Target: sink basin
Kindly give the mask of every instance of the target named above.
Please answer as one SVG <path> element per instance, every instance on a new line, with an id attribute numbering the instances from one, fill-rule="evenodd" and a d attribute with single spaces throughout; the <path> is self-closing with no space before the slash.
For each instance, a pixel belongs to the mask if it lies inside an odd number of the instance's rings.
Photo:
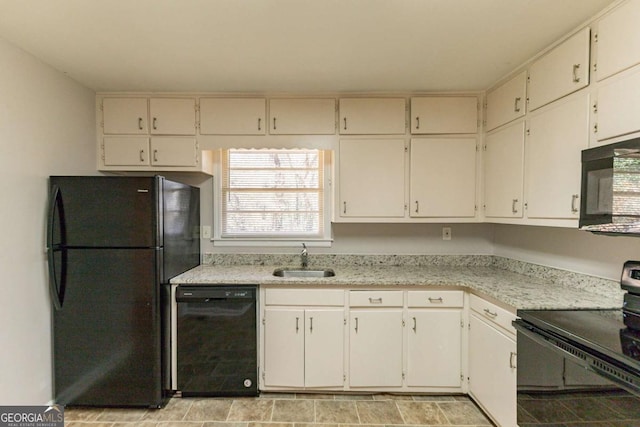
<path id="1" fill-rule="evenodd" d="M 335 276 L 334 270 L 330 269 L 315 269 L 293 268 L 279 268 L 273 271 L 273 275 L 278 277 L 311 278 L 316 278 L 331 277 Z"/>

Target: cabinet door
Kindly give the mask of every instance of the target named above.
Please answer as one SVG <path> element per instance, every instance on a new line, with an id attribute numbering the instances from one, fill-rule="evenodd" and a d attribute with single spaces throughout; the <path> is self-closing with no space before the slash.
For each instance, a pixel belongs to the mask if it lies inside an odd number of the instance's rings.
<path id="1" fill-rule="evenodd" d="M 640 63 L 640 33 L 637 28 L 640 21 L 640 1 L 628 1 L 602 18 L 598 23 L 597 40 L 597 79 L 601 80 L 630 67 Z"/>
<path id="2" fill-rule="evenodd" d="M 444 387 L 461 387 L 461 368 L 462 362 L 461 353 L 462 327 L 461 329 L 462 314 L 460 310 L 409 310 L 408 314 L 407 337 L 407 386 Z"/>
<path id="3" fill-rule="evenodd" d="M 557 103 L 531 117 L 529 125 L 529 138 L 527 146 L 527 214 L 529 218 L 556 218 L 577 219 L 579 215 L 579 201 L 581 173 L 581 150 L 587 148 L 589 135 L 589 95 L 584 93 L 565 101 Z"/>
<path id="4" fill-rule="evenodd" d="M 361 139 L 355 140 L 340 140 L 339 179 L 339 216 L 344 217 L 404 217 L 405 193 L 405 144 L 403 139 Z"/>
<path id="5" fill-rule="evenodd" d="M 146 98 L 104 98 L 102 102 L 103 108 L 103 128 L 104 134 L 146 134 L 148 131 L 148 110 Z"/>
<path id="6" fill-rule="evenodd" d="M 107 166 L 147 166 L 150 164 L 149 159 L 149 137 L 104 137 L 103 143 L 104 165 Z"/>
<path id="7" fill-rule="evenodd" d="M 411 98 L 411 134 L 442 134 L 477 133 L 478 101 L 476 97 L 451 97 L 421 97 Z"/>
<path id="8" fill-rule="evenodd" d="M 516 344 L 514 340 L 490 326 L 472 313 L 470 319 L 469 342 L 469 381 L 470 393 L 480 405 L 499 426 L 517 426 L 517 403 L 516 392 L 517 382 L 515 362 L 516 354 Z"/>
<path id="9" fill-rule="evenodd" d="M 344 98 L 339 100 L 340 119 L 339 124 L 340 134 L 405 134 L 406 121 L 405 117 L 406 103 L 404 98 Z"/>
<path id="10" fill-rule="evenodd" d="M 587 27 L 558 46 L 532 64 L 529 70 L 529 109 L 533 110 L 589 85 L 589 76 L 590 28 Z"/>
<path id="11" fill-rule="evenodd" d="M 196 166 L 198 154 L 197 151 L 197 143 L 195 138 L 173 137 L 151 137 L 151 166 Z"/>
<path id="12" fill-rule="evenodd" d="M 614 137 L 640 131 L 640 95 L 640 69 L 618 76 L 609 80 L 599 87 L 598 91 L 597 108 L 597 140 L 602 141 Z"/>
<path id="13" fill-rule="evenodd" d="M 524 121 L 509 126 L 487 135 L 485 141 L 484 164 L 484 200 L 485 216 L 509 218 L 513 217 L 522 218 L 523 210 L 524 154 Z"/>
<path id="14" fill-rule="evenodd" d="M 344 331 L 345 315 L 343 309 L 309 309 L 305 310 L 305 387 L 342 387 L 344 383 Z"/>
<path id="15" fill-rule="evenodd" d="M 349 368 L 350 386 L 355 387 L 402 387 L 402 330 L 402 310 L 371 309 L 351 310 L 350 317 L 350 343 Z"/>
<path id="16" fill-rule="evenodd" d="M 266 127 L 265 113 L 266 111 L 266 100 L 263 98 L 200 98 L 200 134 L 223 135 L 264 135 Z"/>
<path id="17" fill-rule="evenodd" d="M 269 102 L 270 116 L 270 134 L 335 134 L 335 99 L 272 99 Z"/>
<path id="18" fill-rule="evenodd" d="M 195 135 L 195 98 L 150 98 L 151 134 L 159 135 L 163 134 L 170 135 Z"/>
<path id="19" fill-rule="evenodd" d="M 510 80 L 487 94 L 486 119 L 486 124 L 487 130 L 491 130 L 525 115 L 526 111 L 526 91 L 527 73 L 524 71 L 519 74 Z"/>
<path id="20" fill-rule="evenodd" d="M 305 333 L 304 320 L 304 311 L 300 309 L 265 308 L 264 317 L 265 321 L 264 328 L 264 381 L 266 386 L 279 386 L 304 387 L 304 337 Z"/>
<path id="21" fill-rule="evenodd" d="M 411 139 L 410 182 L 411 203 L 410 212 L 412 217 L 475 217 L 476 169 L 476 138 L 429 138 L 429 139 Z"/>

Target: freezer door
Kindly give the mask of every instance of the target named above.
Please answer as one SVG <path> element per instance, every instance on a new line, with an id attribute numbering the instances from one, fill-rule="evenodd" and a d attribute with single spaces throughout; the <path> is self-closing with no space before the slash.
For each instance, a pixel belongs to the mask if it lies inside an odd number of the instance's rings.
<path id="1" fill-rule="evenodd" d="M 71 247 L 151 247 L 161 246 L 158 214 L 160 201 L 158 196 L 161 179 L 156 177 L 50 177 L 51 194 L 58 188 L 58 207 L 54 213 L 60 217 L 52 223 L 56 226 L 64 228 L 64 246 Z M 58 237 L 60 232 L 54 229 L 49 232 Z"/>
<path id="2" fill-rule="evenodd" d="M 160 293 L 157 283 L 158 272 L 156 266 L 161 251 L 150 249 L 68 249 L 67 253 L 68 261 L 66 294 L 61 309 L 54 311 L 54 383 L 56 403 L 68 405 L 115 406 L 135 406 L 156 407 L 161 405 L 162 397 Z"/>
<path id="3" fill-rule="evenodd" d="M 163 180 L 162 196 L 163 208 L 161 216 L 163 224 L 164 269 L 161 282 L 166 283 L 173 277 L 187 270 L 196 266 L 200 263 L 200 238 L 199 234 L 200 218 L 200 196 L 198 188 L 167 180 Z"/>

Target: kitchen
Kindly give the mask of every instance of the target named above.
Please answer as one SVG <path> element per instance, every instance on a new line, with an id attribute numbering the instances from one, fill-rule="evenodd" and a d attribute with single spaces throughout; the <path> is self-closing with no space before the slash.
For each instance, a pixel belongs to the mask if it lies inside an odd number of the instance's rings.
<path id="1" fill-rule="evenodd" d="M 8 350 L 2 354 L 2 402 L 8 404 L 30 402 L 46 403 L 51 399 L 50 316 L 44 247 L 44 209 L 46 197 L 46 176 L 66 174 L 96 174 L 96 91 L 103 90 L 99 85 L 89 88 L 64 75 L 65 63 L 51 69 L 45 55 L 36 53 L 36 58 L 17 47 L 21 43 L 2 40 L 3 67 L 0 72 L 3 97 L 2 108 L 4 118 L 1 133 L 3 148 L 2 164 L 4 173 L 3 193 L 15 200 L 5 208 L 5 221 L 2 226 L 5 243 L 1 259 L 7 282 L 1 318 L 3 325 L 2 342 Z M 640 245 L 634 238 L 597 236 L 566 228 L 481 223 L 475 224 L 452 224 L 452 241 L 442 241 L 441 224 L 362 224 L 340 223 L 333 225 L 334 242 L 331 248 L 311 247 L 311 254 L 422 254 L 457 255 L 478 254 L 495 255 L 616 280 L 625 261 L 635 258 Z M 474 90 L 484 90 L 538 51 L 591 17 L 611 2 L 600 2 L 578 19 L 541 43 L 527 56 L 504 68 L 485 85 Z M 294 76 L 286 79 L 290 86 L 263 86 L 258 83 L 246 88 L 236 87 L 229 83 L 230 91 L 315 92 L 313 87 L 307 88 Z M 355 87 L 326 84 L 330 91 L 378 91 L 430 90 L 429 85 L 406 87 L 377 85 L 374 76 L 371 81 Z M 203 242 L 203 252 L 225 253 L 278 252 L 297 253 L 299 248 L 251 248 L 215 247 L 209 242 Z M 145 86 L 145 81 L 128 82 L 125 77 L 121 77 L 112 90 L 157 90 L 152 86 Z M 186 82 L 182 86 L 171 89 L 186 92 L 208 90 L 206 83 Z M 213 184 L 205 182 L 203 193 L 211 194 Z M 206 197 L 201 205 L 212 206 L 212 200 Z M 211 211 L 204 210 L 202 218 L 212 218 Z M 229 61 L 230 73 L 236 73 L 233 62 Z M 293 67 L 302 76 L 309 71 Z M 15 214 L 7 209 L 18 206 Z M 451 87 L 446 90 L 460 90 L 465 88 Z M 286 57 L 286 53 L 280 52 L 279 59 Z M 12 15 L 3 13 L 4 21 Z"/>

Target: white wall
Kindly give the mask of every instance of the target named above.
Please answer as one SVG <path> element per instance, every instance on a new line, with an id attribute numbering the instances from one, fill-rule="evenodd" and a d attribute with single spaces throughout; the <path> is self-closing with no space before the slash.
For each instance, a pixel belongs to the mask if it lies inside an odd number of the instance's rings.
<path id="1" fill-rule="evenodd" d="M 95 94 L 87 89 L 4 40 L 0 39 L 0 180 L 0 193 L 2 197 L 0 229 L 0 270 L 3 282 L 0 308 L 0 405 L 20 404 L 31 405 L 44 404 L 52 400 L 51 367 L 51 312 L 47 283 L 44 235 L 47 194 L 47 176 L 57 174 L 95 174 Z"/>
<path id="2" fill-rule="evenodd" d="M 619 280 L 622 266 L 625 261 L 635 259 L 640 259 L 640 237 L 616 237 L 597 235 L 575 229 L 508 225 L 495 225 L 494 242 L 495 254 L 510 258 L 582 273 L 614 280 Z"/>

